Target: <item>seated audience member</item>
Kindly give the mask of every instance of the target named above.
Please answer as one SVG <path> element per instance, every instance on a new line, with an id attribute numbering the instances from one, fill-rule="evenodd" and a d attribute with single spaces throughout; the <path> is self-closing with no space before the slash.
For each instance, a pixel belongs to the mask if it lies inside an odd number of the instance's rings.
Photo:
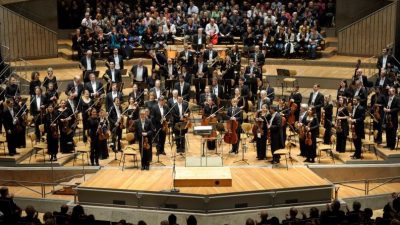
<path id="1" fill-rule="evenodd" d="M 190 215 L 187 219 L 186 222 L 187 220 L 187 225 L 197 225 L 197 220 L 194 215 Z"/>
<path id="2" fill-rule="evenodd" d="M 6 187 L 1 187 L 0 190 L 0 200 L 1 206 L 0 210 L 3 214 L 5 219 L 5 222 L 10 223 L 15 223 L 21 215 L 21 207 L 17 206 L 13 199 L 13 195 L 9 193 L 9 189 Z M 3 207 L 7 207 L 8 208 L 3 208 Z"/>
<path id="3" fill-rule="evenodd" d="M 41 223 L 39 219 L 38 218 L 38 213 L 34 207 L 30 205 L 28 205 L 25 209 L 26 216 L 21 218 L 19 221 L 20 224 L 28 224 L 41 225 Z"/>

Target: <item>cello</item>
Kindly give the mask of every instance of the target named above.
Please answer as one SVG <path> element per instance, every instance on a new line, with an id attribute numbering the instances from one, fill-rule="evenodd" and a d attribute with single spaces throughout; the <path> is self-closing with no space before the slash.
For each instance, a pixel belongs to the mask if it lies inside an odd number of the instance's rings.
<path id="1" fill-rule="evenodd" d="M 295 113 L 298 107 L 298 105 L 296 103 L 292 102 L 290 106 L 290 112 L 288 118 L 288 122 L 291 126 L 292 125 L 294 124 L 296 120 Z"/>
<path id="2" fill-rule="evenodd" d="M 225 143 L 232 144 L 236 144 L 238 141 L 238 137 L 236 131 L 239 125 L 237 120 L 231 120 L 230 118 L 230 120 L 226 122 L 227 131 L 224 136 L 224 139 Z M 242 109 L 241 109 L 235 114 L 231 116 L 234 117 L 241 112 L 242 112 Z"/>
<path id="3" fill-rule="evenodd" d="M 207 126 L 211 124 L 217 124 L 218 122 L 218 120 L 216 116 L 212 117 L 212 115 L 216 115 L 216 113 L 217 113 L 224 108 L 224 106 L 220 108 L 209 116 L 207 117 L 206 118 L 203 113 L 203 117 L 204 117 L 201 122 L 201 126 Z M 211 133 L 208 137 L 209 138 L 215 138 L 217 136 L 217 132 L 213 129 Z"/>

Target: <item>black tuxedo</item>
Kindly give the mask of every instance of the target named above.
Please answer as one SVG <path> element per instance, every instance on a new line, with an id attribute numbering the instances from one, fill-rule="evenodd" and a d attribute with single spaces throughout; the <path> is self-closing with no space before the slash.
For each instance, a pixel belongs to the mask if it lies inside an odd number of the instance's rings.
<path id="1" fill-rule="evenodd" d="M 198 43 L 199 36 L 200 35 L 196 34 L 192 36 L 192 47 L 194 50 L 199 51 L 202 47 L 202 46 L 206 44 L 206 39 L 205 35 L 202 34 L 201 37 L 201 44 Z"/>
<path id="2" fill-rule="evenodd" d="M 241 124 L 243 121 L 243 111 L 241 111 L 240 107 L 236 106 L 235 109 L 232 107 L 230 107 L 227 109 L 226 120 L 230 120 L 230 118 L 234 116 L 235 117 L 237 122 L 238 122 L 238 127 L 236 131 L 238 138 L 238 140 L 236 144 L 232 144 L 232 148 L 231 152 L 238 154 L 240 139 L 241 128 Z"/>
<path id="3" fill-rule="evenodd" d="M 184 152 L 185 148 L 185 139 L 184 135 L 187 133 L 187 129 L 180 130 L 176 129 L 175 130 L 175 125 L 180 122 L 182 122 L 181 119 L 180 115 L 179 106 L 177 103 L 172 109 L 171 114 L 172 112 L 173 122 L 173 126 L 176 139 L 176 143 L 177 147 L 176 146 L 177 152 Z M 187 102 L 182 102 L 182 117 L 185 113 L 185 111 L 188 115 L 190 113 L 189 106 Z"/>
<path id="4" fill-rule="evenodd" d="M 179 75 L 184 77 L 184 81 L 190 84 L 192 81 L 192 74 L 190 72 L 186 72 L 186 74 L 181 74 Z"/>
<path id="5" fill-rule="evenodd" d="M 160 68 L 166 65 L 167 63 L 167 59 L 165 55 L 161 53 L 156 53 L 154 59 L 152 56 L 152 70 L 154 70 L 156 65 L 159 65 Z"/>
<path id="6" fill-rule="evenodd" d="M 123 70 L 124 68 L 124 63 L 122 55 L 118 55 L 118 61 L 120 66 L 120 70 Z M 114 62 L 114 65 L 116 65 L 115 61 L 114 54 L 108 57 L 108 62 Z"/>
<path id="7" fill-rule="evenodd" d="M 178 74 L 178 70 L 176 66 L 172 64 L 171 63 L 172 70 L 171 72 L 173 79 L 176 79 Z M 169 71 L 169 65 L 167 64 L 164 69 L 164 74 L 165 72 L 164 77 L 167 79 L 169 79 L 170 76 Z"/>
<path id="8" fill-rule="evenodd" d="M 11 114 L 10 109 L 5 109 L 3 115 L 3 123 L 6 133 L 6 138 L 8 145 L 7 144 L 9 154 L 12 156 L 15 154 L 16 154 L 16 148 L 18 140 L 18 137 L 17 132 L 15 129 L 14 119 L 16 117 L 18 110 L 18 108 L 17 107 L 13 107 L 13 111 L 14 117 Z"/>
<path id="9" fill-rule="evenodd" d="M 194 63 L 194 59 L 193 54 L 192 52 L 188 50 L 187 53 L 188 51 L 188 57 L 186 57 L 185 51 L 180 52 L 178 57 L 182 65 L 186 66 L 187 67 L 191 67 Z"/>
<path id="10" fill-rule="evenodd" d="M 354 124 L 355 128 L 355 130 L 356 138 L 353 137 L 353 141 L 355 148 L 355 150 L 354 157 L 359 158 L 361 157 L 361 150 L 362 146 L 361 139 L 364 139 L 365 137 L 364 125 L 365 115 L 365 108 L 360 104 L 357 106 L 353 106 L 357 108 L 351 112 L 350 111 L 353 120 L 354 119 L 356 120 Z"/>
<path id="11" fill-rule="evenodd" d="M 380 76 L 376 79 L 375 86 L 375 87 L 379 87 L 378 86 L 385 88 L 384 89 L 388 86 L 392 86 L 393 85 L 393 81 L 389 78 L 387 77 L 381 78 Z M 380 86 L 381 79 L 385 79 L 383 80 L 383 84 L 381 85 Z"/>
<path id="12" fill-rule="evenodd" d="M 108 113 L 110 109 L 113 106 L 114 102 L 113 96 L 112 94 L 114 93 L 110 92 L 106 95 L 106 109 Z M 122 92 L 118 92 L 117 90 L 116 96 L 120 99 L 121 102 L 123 97 L 123 96 Z"/>
<path id="13" fill-rule="evenodd" d="M 158 96 L 157 96 L 155 87 L 151 88 L 149 91 L 154 93 L 155 98 L 157 99 Z M 165 89 L 161 88 L 160 89 L 160 94 L 161 96 L 167 91 Z"/>
<path id="14" fill-rule="evenodd" d="M 140 118 L 136 120 L 135 120 L 134 124 L 135 130 L 135 139 L 139 142 L 139 146 L 141 157 L 141 163 L 142 169 L 149 167 L 149 164 L 151 160 L 152 153 L 151 149 L 152 145 L 151 140 L 152 142 L 153 131 L 153 127 L 151 122 L 148 118 L 144 120 L 144 127 Z M 148 141 L 150 145 L 150 150 L 142 150 L 142 132 L 146 132 L 147 134 Z"/>
<path id="15" fill-rule="evenodd" d="M 182 89 L 181 84 L 182 83 L 179 82 L 175 83 L 174 88 L 174 89 L 178 90 L 178 95 L 183 97 L 184 100 L 189 101 L 190 97 L 190 87 L 189 83 L 184 82 L 183 84 L 183 88 Z"/>
<path id="16" fill-rule="evenodd" d="M 246 100 L 248 96 L 250 92 L 250 91 L 249 87 L 247 85 L 243 85 L 241 89 L 238 85 L 237 88 L 239 88 L 242 97 L 246 98 Z M 233 94 L 232 96 L 234 96 Z"/>
<path id="17" fill-rule="evenodd" d="M 257 63 L 257 66 L 262 67 L 264 65 L 265 61 L 265 57 L 263 53 L 261 52 L 257 53 L 252 53 L 251 55 L 251 59 L 255 60 L 253 61 Z"/>
<path id="18" fill-rule="evenodd" d="M 400 109 L 400 100 L 399 96 L 394 96 L 392 101 L 390 107 L 389 106 L 390 96 L 389 96 L 385 105 L 385 108 L 389 108 L 391 112 L 386 113 L 385 117 L 387 117 L 387 115 L 390 115 L 391 121 L 390 119 L 391 124 L 390 125 L 388 121 L 386 121 L 386 131 L 387 147 L 391 149 L 395 149 L 396 141 L 396 134 L 398 127 L 398 113 Z"/>
<path id="19" fill-rule="evenodd" d="M 156 148 L 157 148 L 157 154 L 161 154 L 165 152 L 164 149 L 165 144 L 166 134 L 162 129 L 162 125 L 161 120 L 165 117 L 169 110 L 169 107 L 166 105 L 163 106 L 163 114 L 162 116 L 161 111 L 158 103 L 155 103 L 151 110 L 150 117 L 153 125 L 156 131 L 157 133 L 158 131 L 158 140 Z"/>
<path id="20" fill-rule="evenodd" d="M 353 98 L 357 96 L 360 98 L 360 105 L 362 105 L 365 109 L 367 105 L 367 99 L 368 95 L 367 91 L 365 87 L 362 87 L 357 94 L 357 90 L 354 90 L 354 93 Z"/>
<path id="21" fill-rule="evenodd" d="M 275 97 L 275 95 L 274 88 L 269 86 L 265 89 L 267 93 L 267 97 L 270 98 L 271 103 L 272 103 Z M 301 95 L 299 92 L 300 96 L 300 101 L 299 101 L 301 104 Z"/>
<path id="22" fill-rule="evenodd" d="M 137 75 L 138 65 L 134 65 L 131 69 L 132 77 L 133 75 L 132 79 L 135 81 L 137 81 L 136 78 L 138 74 Z M 146 82 L 148 77 L 148 70 L 146 66 L 143 66 L 142 78 L 143 82 Z"/>
<path id="23" fill-rule="evenodd" d="M 203 54 L 203 57 L 204 61 L 208 63 L 210 59 L 209 60 L 210 51 L 211 51 L 212 57 L 212 59 L 214 59 L 218 56 L 218 52 L 214 50 L 209 50 L 205 50 Z"/>
<path id="24" fill-rule="evenodd" d="M 383 64 L 383 55 L 380 55 L 382 56 L 378 56 L 380 57 L 378 58 L 376 66 L 379 70 L 380 73 L 380 69 L 381 70 L 383 66 L 385 66 L 386 69 L 388 64 L 389 64 L 393 65 L 395 62 L 395 61 L 393 57 L 394 56 L 388 55 L 387 56 L 386 65 L 384 65 Z"/>
<path id="25" fill-rule="evenodd" d="M 313 105 L 315 109 L 316 115 L 318 119 L 319 122 L 321 118 L 321 107 L 323 107 L 324 103 L 324 95 L 319 92 L 318 93 L 316 97 L 314 102 L 312 102 L 313 94 L 313 92 L 311 92 L 309 98 L 308 105 L 311 106 Z"/>
<path id="26" fill-rule="evenodd" d="M 203 107 L 206 105 L 204 104 L 207 100 L 207 98 L 206 93 L 202 93 L 200 96 L 199 105 Z M 209 97 L 211 97 L 215 105 L 216 103 L 217 105 L 217 96 L 215 94 L 211 93 L 209 93 Z"/>
<path id="27" fill-rule="evenodd" d="M 172 96 L 171 98 L 168 99 L 167 104 L 169 108 L 170 106 L 170 108 L 174 106 L 177 101 L 177 99 L 175 99 L 175 102 Z"/>
<path id="28" fill-rule="evenodd" d="M 280 149 L 284 148 L 283 138 L 282 127 L 282 122 L 281 117 L 279 113 L 275 113 L 277 114 L 272 118 L 272 116 L 271 114 L 271 118 L 269 122 L 270 123 L 271 143 L 271 151 L 273 152 Z M 277 160 L 279 159 L 274 159 Z"/>
<path id="29" fill-rule="evenodd" d="M 133 91 L 129 94 L 129 98 L 132 98 L 130 97 L 134 98 L 134 100 L 138 102 L 139 101 L 142 103 L 138 105 L 142 105 L 143 103 L 144 98 L 144 94 L 138 90 L 137 92 L 133 92 Z"/>
<path id="30" fill-rule="evenodd" d="M 68 83 L 67 86 L 65 93 L 68 97 L 70 93 L 75 93 L 77 90 L 78 97 L 77 95 L 77 99 L 79 99 L 83 90 L 84 87 L 83 84 L 81 84 L 77 85 L 77 88 L 75 88 L 74 81 L 72 81 Z"/>
<path id="31" fill-rule="evenodd" d="M 108 109 L 109 114 L 108 118 L 112 135 L 112 150 L 114 151 L 118 150 L 119 152 L 122 148 L 121 143 L 122 134 L 122 130 L 117 123 L 118 121 L 118 116 L 117 112 L 116 107 L 113 103 L 110 107 L 109 111 Z M 123 111 L 121 106 L 118 107 L 120 114 L 121 118 L 123 115 L 122 116 Z"/>
<path id="32" fill-rule="evenodd" d="M 34 116 L 38 115 L 41 111 L 41 108 L 39 107 L 38 109 L 36 100 L 37 98 L 35 94 L 33 97 L 34 100 L 32 102 L 32 98 L 31 98 L 30 111 L 31 115 Z M 40 98 L 40 106 L 43 106 L 46 108 L 47 101 L 45 96 L 43 95 L 41 95 Z"/>
<path id="33" fill-rule="evenodd" d="M 96 90 L 94 90 L 91 82 L 89 82 L 85 83 L 84 88 L 84 89 L 89 91 L 90 95 L 91 98 L 95 97 L 91 94 L 98 93 L 100 96 L 103 92 L 104 94 L 104 87 L 102 90 L 102 83 L 99 81 L 95 81 L 96 86 Z"/>
<path id="34" fill-rule="evenodd" d="M 211 90 L 210 91 L 220 99 L 225 98 L 223 86 L 218 84 L 214 86 L 211 86 Z M 216 94 L 216 89 L 218 90 L 218 94 Z"/>
<path id="35" fill-rule="evenodd" d="M 90 59 L 91 65 L 91 70 L 89 71 L 95 71 L 96 69 L 96 62 L 95 57 L 92 56 Z M 80 62 L 84 68 L 84 71 L 87 71 L 87 66 L 88 66 L 86 58 L 88 57 L 84 56 L 83 56 L 80 61 Z"/>
<path id="36" fill-rule="evenodd" d="M 122 78 L 121 71 L 116 69 L 114 69 L 114 80 L 112 77 L 112 73 L 111 69 L 107 69 L 109 70 L 106 70 L 106 74 L 108 75 L 108 78 L 104 77 L 104 80 L 105 78 L 106 82 L 110 82 L 111 81 L 113 83 L 120 83 L 122 82 Z"/>
<path id="37" fill-rule="evenodd" d="M 367 76 L 364 75 L 363 74 L 361 79 L 364 87 L 371 87 L 371 85 L 369 81 L 368 80 Z M 353 76 L 352 80 L 354 81 L 352 82 L 354 85 L 356 80 L 361 80 L 357 77 L 355 76 Z"/>

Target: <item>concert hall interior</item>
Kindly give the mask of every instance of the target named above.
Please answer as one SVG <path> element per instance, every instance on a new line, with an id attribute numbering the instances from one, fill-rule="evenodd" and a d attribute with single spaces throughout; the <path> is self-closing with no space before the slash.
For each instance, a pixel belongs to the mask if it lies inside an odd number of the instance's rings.
<path id="1" fill-rule="evenodd" d="M 0 9 L 0 225 L 185 225 L 357 225 L 400 225 L 400 136 L 398 115 L 400 110 L 400 4 L 398 0 L 178 0 L 1 0 Z"/>

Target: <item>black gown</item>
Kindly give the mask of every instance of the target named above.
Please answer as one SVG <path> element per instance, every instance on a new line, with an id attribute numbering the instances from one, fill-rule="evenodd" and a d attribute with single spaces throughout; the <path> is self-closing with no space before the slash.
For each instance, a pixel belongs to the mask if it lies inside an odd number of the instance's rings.
<path id="1" fill-rule="evenodd" d="M 65 119 L 72 115 L 72 112 L 67 108 L 63 109 L 65 110 L 58 110 L 58 113 L 62 114 L 59 116 L 60 124 L 59 122 L 60 136 L 60 149 L 61 153 L 70 153 L 74 151 L 73 134 L 74 132 L 70 128 L 73 122 L 73 120 L 72 120 L 61 122 L 61 119 Z"/>
<path id="2" fill-rule="evenodd" d="M 92 103 L 93 105 L 93 100 L 89 98 L 89 101 L 86 101 L 82 98 L 80 102 L 79 108 L 80 107 L 79 111 L 83 113 L 81 113 L 82 117 L 83 133 L 83 142 L 87 142 L 87 138 L 86 133 L 89 128 L 88 127 L 88 121 L 90 113 L 91 112 L 87 110 L 91 107 Z"/>
<path id="3" fill-rule="evenodd" d="M 270 114 L 262 115 L 260 111 L 258 114 L 257 112 L 257 117 L 263 119 L 262 123 L 261 121 L 262 127 L 262 134 L 259 134 L 257 131 L 256 140 L 256 145 L 257 155 L 257 159 L 262 160 L 266 159 L 267 151 L 267 139 L 268 133 L 267 122 L 270 118 Z"/>
<path id="4" fill-rule="evenodd" d="M 324 119 L 324 125 L 325 131 L 323 139 L 324 140 L 324 144 L 330 144 L 331 142 L 331 137 L 332 131 L 331 133 L 332 125 L 333 110 L 333 106 L 331 103 L 327 103 L 329 104 L 324 105 L 325 114 Z"/>
<path id="5" fill-rule="evenodd" d="M 44 121 L 45 127 L 45 131 L 47 135 L 47 142 L 48 150 L 48 154 L 50 154 L 52 158 L 56 158 L 56 156 L 58 152 L 59 146 L 59 141 L 58 143 L 59 138 L 59 134 L 58 119 L 56 121 L 57 116 L 57 112 L 52 112 L 54 113 L 47 113 L 45 116 L 45 123 Z M 52 131 L 51 126 L 52 122 L 53 123 L 56 125 L 53 129 Z M 56 135 L 57 133 L 58 135 L 58 136 Z"/>
<path id="6" fill-rule="evenodd" d="M 337 137 L 336 144 L 336 151 L 342 153 L 344 153 L 346 149 L 346 145 L 347 137 L 349 134 L 349 127 L 347 119 L 343 119 L 341 120 L 340 121 L 341 128 L 339 131 L 337 127 L 336 128 L 336 133 Z M 336 117 L 338 116 L 342 117 L 347 116 L 345 117 L 349 116 L 349 113 L 347 108 L 345 107 L 339 107 L 337 111 Z"/>

